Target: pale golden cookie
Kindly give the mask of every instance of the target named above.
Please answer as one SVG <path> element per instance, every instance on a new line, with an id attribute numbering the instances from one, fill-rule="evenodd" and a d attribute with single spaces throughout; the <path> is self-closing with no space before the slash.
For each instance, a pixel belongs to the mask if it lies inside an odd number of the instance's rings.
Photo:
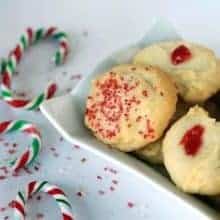
<path id="1" fill-rule="evenodd" d="M 215 119 L 209 117 L 207 112 L 202 107 L 195 106 L 189 110 L 189 112 L 175 123 L 171 127 L 166 134 L 163 143 L 163 151 L 164 163 L 167 170 L 175 184 L 185 192 L 206 195 L 216 195 L 220 193 L 220 135 L 220 123 L 215 121 Z"/>
<path id="2" fill-rule="evenodd" d="M 133 60 L 133 64 L 140 64 L 157 66 L 169 74 L 174 80 L 178 88 L 180 95 L 186 102 L 197 103 L 202 102 L 206 100 L 220 89 L 220 75 L 218 65 L 214 52 L 211 50 L 199 45 L 183 41 L 175 41 L 173 42 L 163 42 L 152 45 L 144 49 L 137 53 Z"/>
<path id="3" fill-rule="evenodd" d="M 163 162 L 162 147 L 162 143 L 164 136 L 163 136 L 158 140 L 156 142 L 150 143 L 143 148 L 135 152 L 136 155 L 142 159 L 151 163 L 156 164 L 162 164 Z M 190 106 L 184 102 L 179 100 L 179 101 L 177 102 L 176 111 L 170 121 L 170 125 L 182 116 L 187 112 Z"/>
<path id="4" fill-rule="evenodd" d="M 139 149 L 147 144 L 155 141 L 160 138 L 168 124 L 170 119 L 175 111 L 177 98 L 176 89 L 172 81 L 169 77 L 157 68 L 132 65 L 127 64 L 115 67 L 110 71 L 100 75 L 95 79 L 92 82 L 90 93 L 86 103 L 85 122 L 86 126 L 91 130 L 97 138 L 105 143 L 123 151 L 133 151 Z"/>
<path id="5" fill-rule="evenodd" d="M 162 164 L 163 162 L 162 147 L 162 143 L 163 137 L 160 138 L 160 139 L 152 143 L 150 143 L 143 148 L 138 150 L 139 151 L 135 151 L 135 155 L 141 159 L 145 161 L 149 162 L 153 164 Z"/>

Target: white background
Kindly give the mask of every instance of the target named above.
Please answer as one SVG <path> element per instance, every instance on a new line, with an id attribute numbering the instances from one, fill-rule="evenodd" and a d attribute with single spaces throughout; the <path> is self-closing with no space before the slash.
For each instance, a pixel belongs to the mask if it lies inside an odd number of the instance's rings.
<path id="1" fill-rule="evenodd" d="M 43 88 L 46 80 L 55 78 L 61 88 L 58 94 L 64 94 L 66 88 L 73 88 L 76 82 L 68 79 L 74 74 L 88 74 L 96 64 L 110 53 L 140 39 L 151 25 L 153 19 L 158 16 L 166 18 L 171 21 L 184 38 L 193 41 L 202 43 L 210 47 L 220 54 L 220 28 L 219 24 L 220 2 L 204 0 L 196 1 L 157 1 L 137 0 L 133 1 L 123 0 L 100 1 L 96 0 L 37 0 L 1 0 L 0 5 L 0 57 L 5 57 L 15 44 L 22 31 L 28 26 L 37 27 L 54 25 L 60 27 L 68 33 L 70 37 L 72 52 L 66 65 L 56 68 L 49 64 L 49 57 L 54 51 L 55 47 L 54 43 L 42 44 L 27 52 L 19 68 L 21 75 L 15 79 L 14 87 L 21 91 L 28 92 L 30 96 Z M 31 179 L 47 179 L 52 183 L 62 186 L 70 198 L 76 220 L 83 220 L 92 219 L 96 220 L 151 219 L 187 219 L 187 213 L 183 210 L 174 209 L 172 204 L 168 204 L 157 197 L 152 203 L 152 198 L 155 194 L 154 188 L 146 191 L 143 182 L 130 176 L 123 170 L 81 149 L 77 149 L 64 141 L 60 140 L 60 137 L 40 113 L 33 113 L 13 110 L 1 102 L 0 107 L 0 120 L 24 118 L 34 122 L 42 129 L 43 137 L 43 149 L 39 159 L 41 166 L 38 172 L 33 171 L 31 175 L 25 172 L 21 172 L 19 177 L 8 177 L 0 182 L 0 220 L 12 215 L 10 208 L 3 209 L 14 198 L 18 189 L 22 188 Z M 43 195 L 42 203 L 36 202 L 36 198 L 28 204 L 28 219 L 44 219 L 36 217 L 37 213 L 44 213 L 46 219 L 60 219 L 58 209 L 51 199 Z M 0 158 L 6 158 L 8 148 L 4 146 L 5 141 L 19 143 L 19 149 L 23 149 L 23 136 L 6 135 L 6 140 L 0 143 Z M 108 166 L 117 170 L 117 175 L 103 169 Z M 49 149 L 54 146 L 59 157 L 54 156 L 54 152 Z M 130 201 L 135 205 L 131 208 L 127 207 Z M 118 185 L 113 184 L 111 180 L 118 180 Z M 82 192 L 82 197 L 77 196 L 77 192 Z M 97 175 L 101 176 L 102 180 L 97 179 Z M 115 191 L 109 190 L 112 185 Z M 100 196 L 100 190 L 105 194 Z M 72 160 L 66 160 L 69 156 Z M 63 71 L 68 74 L 62 75 Z"/>

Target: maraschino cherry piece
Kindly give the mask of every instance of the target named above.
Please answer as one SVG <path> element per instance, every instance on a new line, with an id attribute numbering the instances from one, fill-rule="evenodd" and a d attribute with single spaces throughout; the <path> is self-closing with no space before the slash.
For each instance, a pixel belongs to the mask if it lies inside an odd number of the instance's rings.
<path id="1" fill-rule="evenodd" d="M 185 133 L 180 142 L 180 144 L 184 146 L 185 153 L 188 155 L 195 156 L 201 147 L 203 142 L 202 137 L 205 129 L 204 128 L 204 127 L 198 124 L 196 125 L 195 125 Z"/>
<path id="2" fill-rule="evenodd" d="M 192 55 L 189 49 L 189 47 L 188 49 L 185 45 L 181 45 L 179 46 L 173 50 L 173 52 L 171 54 L 171 60 L 173 65 L 177 65 L 182 63 L 185 62 L 190 59 Z"/>

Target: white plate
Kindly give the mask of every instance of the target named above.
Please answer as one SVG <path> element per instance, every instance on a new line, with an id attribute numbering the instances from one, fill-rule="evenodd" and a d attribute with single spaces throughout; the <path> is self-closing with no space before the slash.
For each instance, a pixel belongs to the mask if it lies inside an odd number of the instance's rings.
<path id="1" fill-rule="evenodd" d="M 127 154 L 109 148 L 104 144 L 103 144 L 93 137 L 89 131 L 84 127 L 83 118 L 85 106 L 85 103 L 89 89 L 91 80 L 94 76 L 107 70 L 112 66 L 117 64 L 129 62 L 129 61 L 139 48 L 143 47 L 157 41 L 181 39 L 169 23 L 162 21 L 157 21 L 147 33 L 143 39 L 137 43 L 126 48 L 118 51 L 107 58 L 97 66 L 93 72 L 85 77 L 73 91 L 68 95 L 52 99 L 43 103 L 41 109 L 43 113 L 53 125 L 63 136 L 65 138 L 72 143 L 78 144 L 92 152 L 123 167 L 133 174 L 144 180 L 146 184 L 146 189 L 148 184 L 150 184 L 158 190 L 157 196 L 167 200 L 168 203 L 182 206 L 186 211 L 190 217 L 190 219 L 219 219 L 218 215 L 216 211 L 192 196 L 185 194 L 180 191 L 165 177 L 160 174 L 159 173 L 142 162 Z"/>

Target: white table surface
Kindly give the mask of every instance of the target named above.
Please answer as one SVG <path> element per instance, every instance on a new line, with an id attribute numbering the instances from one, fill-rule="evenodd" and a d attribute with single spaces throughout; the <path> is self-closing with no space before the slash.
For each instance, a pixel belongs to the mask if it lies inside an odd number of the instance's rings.
<path id="1" fill-rule="evenodd" d="M 220 55 L 219 37 L 220 33 L 219 22 L 220 1 L 168 1 L 156 0 L 152 1 L 140 0 L 133 1 L 123 0 L 100 1 L 82 0 L 78 1 L 70 0 L 8 0 L 0 2 L 0 23 L 1 31 L 0 57 L 5 57 L 15 44 L 22 31 L 28 26 L 39 27 L 53 25 L 60 27 L 68 33 L 71 41 L 72 53 L 64 66 L 56 68 L 49 62 L 51 56 L 55 49 L 55 43 L 47 42 L 41 43 L 25 53 L 24 58 L 19 66 L 19 75 L 14 77 L 13 86 L 17 91 L 27 93 L 30 97 L 43 89 L 48 79 L 55 79 L 59 87 L 58 95 L 65 94 L 68 90 L 72 89 L 77 82 L 79 77 L 90 72 L 97 63 L 110 53 L 140 39 L 151 23 L 154 17 L 159 16 L 168 18 L 185 38 L 193 41 L 200 42 L 214 49 Z M 173 208 L 175 204 L 168 204 L 158 198 L 151 202 L 155 192 L 153 188 L 147 192 L 143 183 L 138 179 L 129 175 L 126 171 L 82 149 L 65 142 L 55 130 L 39 112 L 29 112 L 13 109 L 0 101 L 0 120 L 19 119 L 26 119 L 35 123 L 41 128 L 43 136 L 43 149 L 37 163 L 27 171 L 21 171 L 17 177 L 12 177 L 10 173 L 6 175 L 0 168 L 0 219 L 12 219 L 12 211 L 7 205 L 16 195 L 17 191 L 23 187 L 28 181 L 35 179 L 45 179 L 62 187 L 69 197 L 73 206 L 73 212 L 76 220 L 85 220 L 89 219 L 98 220 L 119 220 L 130 219 L 141 220 L 148 219 L 152 220 L 167 219 L 188 219 L 186 211 Z M 41 194 L 27 204 L 27 219 L 60 219 L 59 210 L 48 196 Z M 24 135 L 1 135 L 0 144 L 0 160 L 9 156 L 14 143 L 18 143 L 14 155 L 19 153 L 28 143 Z M 0 166 L 5 165 L 1 161 Z"/>

